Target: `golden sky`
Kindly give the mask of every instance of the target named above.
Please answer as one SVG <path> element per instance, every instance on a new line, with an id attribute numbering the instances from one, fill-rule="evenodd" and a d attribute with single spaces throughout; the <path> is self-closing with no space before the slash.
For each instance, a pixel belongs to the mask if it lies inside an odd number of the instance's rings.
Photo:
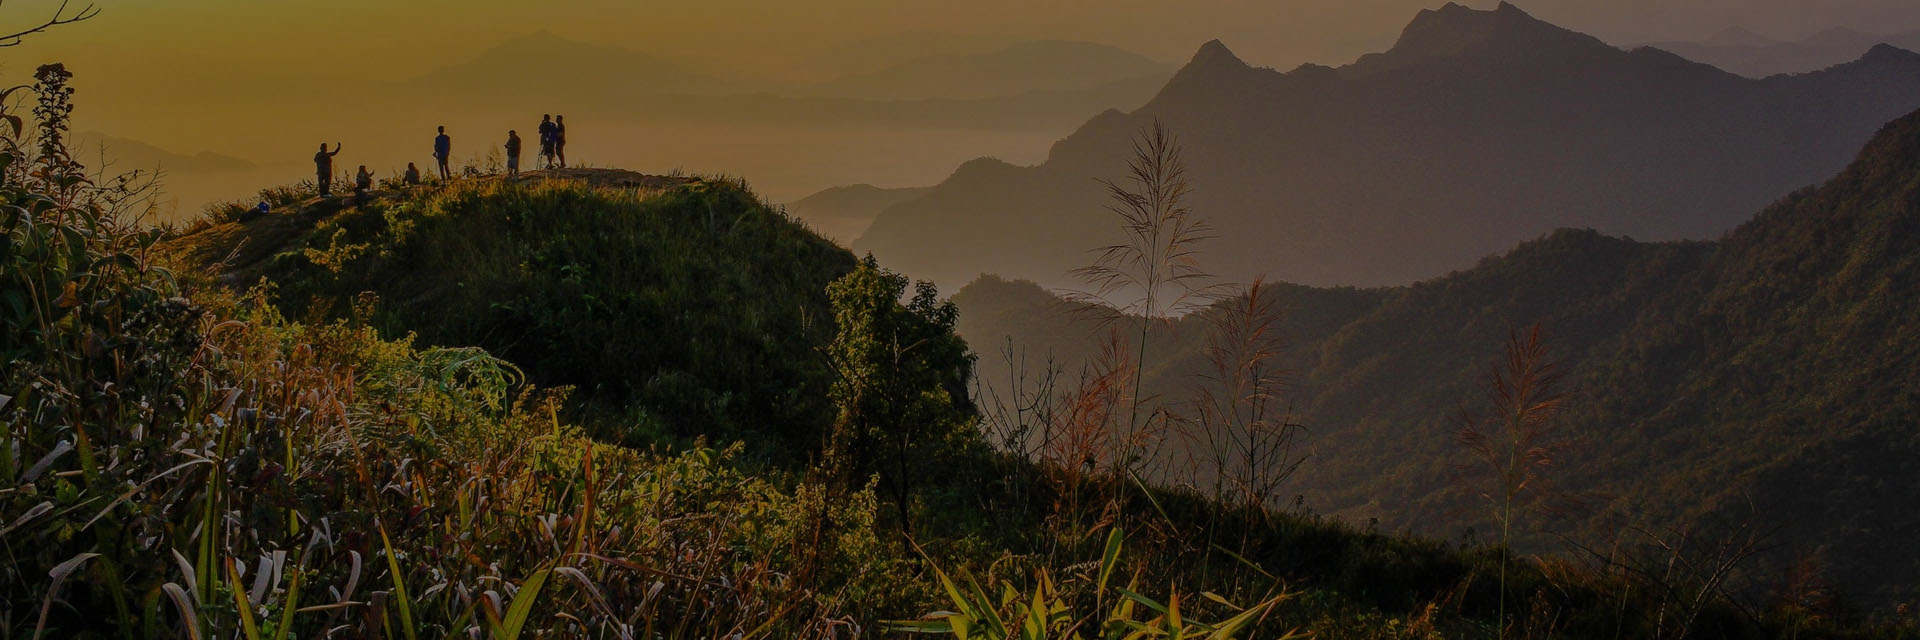
<path id="1" fill-rule="evenodd" d="M 78 128 L 148 142 L 182 154 L 212 150 L 267 164 L 302 161 L 317 138 L 344 140 L 377 168 L 404 164 L 423 144 L 407 136 L 441 122 L 496 138 L 507 124 L 437 105 L 413 115 L 370 106 L 387 87 L 472 58 L 484 49 L 536 32 L 668 58 L 690 69 L 758 87 L 819 81 L 844 72 L 823 61 L 835 48 L 880 37 L 912 42 L 962 36 L 1093 41 L 1125 48 L 1171 63 L 1182 62 L 1205 41 L 1219 38 L 1252 64 L 1288 69 L 1306 61 L 1337 65 L 1388 46 L 1418 10 L 1443 4 L 1436 0 L 676 0 L 98 0 L 99 18 L 33 38 L 21 47 L 0 50 L 0 73 L 8 83 L 25 82 L 37 63 L 65 60 L 79 76 Z M 837 183 L 923 184 L 936 181 L 958 161 L 983 154 L 1033 162 L 1072 127 L 1014 133 L 777 130 L 741 128 L 718 132 L 637 121 L 631 139 L 581 142 L 583 154 L 617 142 L 623 154 L 605 153 L 608 162 L 644 157 L 656 167 L 761 174 L 783 198 Z M 1536 16 L 1619 44 L 1703 38 L 1734 24 L 1779 37 L 1799 38 L 1836 25 L 1884 33 L 1920 29 L 1920 3 L 1913 0 L 1527 0 L 1517 3 Z M 0 26 L 22 25 L 50 15 L 59 0 L 7 0 L 0 7 Z M 843 141 L 861 155 L 823 159 L 815 145 Z M 1489 9 L 1496 0 L 1470 0 L 1467 5 Z M 841 173 L 818 168 L 845 165 Z"/>
<path id="2" fill-rule="evenodd" d="M 29 48 L 62 51 L 71 57 L 122 61 L 153 56 L 166 60 L 205 59 L 258 69 L 398 76 L 409 66 L 448 60 L 493 42 L 539 29 L 639 50 L 766 63 L 832 43 L 901 32 L 936 31 L 1099 41 L 1178 60 L 1208 39 L 1221 38 L 1251 60 L 1286 68 L 1303 61 L 1340 62 L 1388 42 L 1414 10 L 1439 3 L 1432 0 L 922 0 L 712 0 L 661 2 L 641 0 L 96 0 L 105 12 L 93 24 L 46 37 Z M 1920 29 L 1920 4 L 1908 0 L 1537 0 L 1518 3 L 1542 18 L 1619 42 L 1698 38 L 1733 24 L 1784 37 L 1799 37 L 1834 25 L 1884 31 Z M 49 11 L 58 0 L 12 0 L 0 12 L 0 18 L 13 24 Z M 1492 3 L 1476 0 L 1465 4 L 1484 7 Z"/>

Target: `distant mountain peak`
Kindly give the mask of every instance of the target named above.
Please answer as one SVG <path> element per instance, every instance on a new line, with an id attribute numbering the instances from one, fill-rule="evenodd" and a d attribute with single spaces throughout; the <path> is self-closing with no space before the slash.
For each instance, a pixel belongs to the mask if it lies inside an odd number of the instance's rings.
<path id="1" fill-rule="evenodd" d="M 1506 47 L 1518 44 L 1525 47 L 1530 54 L 1539 54 L 1543 43 L 1558 43 L 1562 46 L 1590 48 L 1595 45 L 1606 46 L 1597 39 L 1541 21 L 1512 3 L 1502 2 L 1493 10 L 1478 10 L 1456 3 L 1450 3 L 1440 8 L 1421 11 L 1406 28 L 1387 56 L 1400 59 L 1449 56 L 1487 45 Z"/>
<path id="2" fill-rule="evenodd" d="M 1220 40 L 1214 39 L 1202 45 L 1189 62 L 1189 66 L 1200 67 L 1222 66 L 1237 67 L 1247 67 L 1246 63 L 1235 54 Z"/>
<path id="3" fill-rule="evenodd" d="M 1889 44 L 1883 43 L 1874 46 L 1863 55 L 1860 61 L 1872 64 L 1899 63 L 1912 63 L 1920 60 L 1920 54 L 1912 51 Z"/>
<path id="4" fill-rule="evenodd" d="M 1161 96 L 1189 94 L 1198 91 L 1209 91 L 1215 88 L 1238 84 L 1235 78 L 1253 69 L 1216 38 L 1202 45 L 1187 64 L 1178 71 L 1162 89 Z M 1109 118 L 1108 114 L 1103 114 L 1094 120 Z"/>

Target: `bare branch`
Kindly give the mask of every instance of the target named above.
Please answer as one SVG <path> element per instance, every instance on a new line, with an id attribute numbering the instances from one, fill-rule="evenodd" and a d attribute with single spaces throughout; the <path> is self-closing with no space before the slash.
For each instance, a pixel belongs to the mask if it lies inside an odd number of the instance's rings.
<path id="1" fill-rule="evenodd" d="M 17 46 L 21 44 L 25 37 L 45 32 L 53 28 L 83 21 L 96 17 L 100 13 L 100 9 L 95 5 L 90 3 L 81 8 L 76 12 L 69 14 L 70 0 L 62 0 L 60 7 L 56 9 L 53 16 L 40 25 L 11 34 L 0 36 L 0 48 Z"/>

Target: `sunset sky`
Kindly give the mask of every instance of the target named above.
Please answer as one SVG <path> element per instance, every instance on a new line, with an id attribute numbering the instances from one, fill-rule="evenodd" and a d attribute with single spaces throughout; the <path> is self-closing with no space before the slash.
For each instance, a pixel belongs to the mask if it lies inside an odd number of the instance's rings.
<path id="1" fill-rule="evenodd" d="M 395 88 L 442 67 L 456 65 L 506 41 L 544 31 L 565 39 L 646 54 L 760 92 L 822 81 L 847 72 L 846 48 L 860 42 L 891 41 L 899 48 L 978 38 L 1006 41 L 1050 39 L 1102 42 L 1177 65 L 1206 41 L 1219 38 L 1250 63 L 1286 69 L 1307 61 L 1336 65 L 1389 46 L 1415 12 L 1441 4 L 1432 0 L 1124 0 L 1088 2 L 869 0 L 647 2 L 598 0 L 98 0 L 99 18 L 35 38 L 0 56 L 0 72 L 21 83 L 40 62 L 63 60 L 77 73 L 81 96 L 75 127 L 148 143 L 182 154 L 213 151 L 264 164 L 299 165 L 316 139 L 342 140 L 379 170 L 404 165 L 425 143 L 408 138 L 438 122 L 491 141 L 509 125 L 456 104 L 393 103 Z M 638 120 L 622 123 L 630 139 L 591 138 L 578 145 L 582 154 L 604 162 L 757 176 L 776 198 L 792 198 L 835 183 L 870 182 L 900 186 L 934 182 L 959 161 L 989 154 L 1018 162 L 1036 162 L 1071 124 L 1015 132 L 870 130 L 859 127 L 702 127 Z M 1543 19 L 1623 44 L 1674 39 L 1701 39 L 1735 25 L 1783 38 L 1800 38 L 1834 26 L 1886 33 L 1920 29 L 1920 3 L 1903 0 L 1536 0 L 1519 5 Z M 13 0 L 0 9 L 0 22 L 18 26 L 50 15 L 58 0 Z M 276 168 L 268 177 L 296 179 L 301 172 Z M 537 87 L 505 86 L 503 92 L 535 91 Z M 846 157 L 829 157 L 836 146 L 848 149 Z"/>
<path id="2" fill-rule="evenodd" d="M 1304 61 L 1339 62 L 1388 43 L 1412 12 L 1439 4 L 1428 0 L 1120 0 L 1063 2 L 878 0 L 644 2 L 621 0 L 403 0 L 98 0 L 103 13 L 96 23 L 43 38 L 29 48 L 40 55 L 58 53 L 80 62 L 207 61 L 247 69 L 402 77 L 408 65 L 449 61 L 496 41 L 543 28 L 579 39 L 623 45 L 631 49 L 769 66 L 822 46 L 890 34 L 931 31 L 1099 41 L 1166 58 L 1182 57 L 1206 39 L 1222 38 L 1248 58 L 1279 67 Z M 1920 4 L 1899 0 L 1537 0 L 1519 4 L 1539 17 L 1618 42 L 1700 38 L 1733 24 L 1788 39 L 1837 26 L 1884 31 L 1920 29 Z M 15 24 L 52 9 L 56 0 L 17 0 L 6 4 L 6 20 Z M 1494 3 L 1478 0 L 1464 4 L 1484 8 Z"/>

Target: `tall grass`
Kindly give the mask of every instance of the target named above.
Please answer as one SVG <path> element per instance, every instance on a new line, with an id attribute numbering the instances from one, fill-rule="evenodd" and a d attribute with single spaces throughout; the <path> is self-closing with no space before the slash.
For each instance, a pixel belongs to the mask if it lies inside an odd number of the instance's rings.
<path id="1" fill-rule="evenodd" d="M 377 309 L 339 320 L 296 323 L 268 302 L 271 286 L 238 295 L 162 268 L 158 232 L 135 231 L 85 183 L 55 184 L 59 198 L 41 192 L 28 180 L 0 186 L 0 290 L 5 369 L 1 370 L 0 537 L 0 628 L 7 636 L 374 637 L 586 634 L 609 637 L 818 637 L 842 620 L 907 596 L 873 535 L 873 498 L 865 492 L 825 515 L 802 507 L 798 496 L 733 468 L 732 454 L 698 448 L 674 456 L 597 444 L 557 416 L 566 394 L 527 386 L 517 368 L 478 349 L 416 347 L 408 338 L 385 340 L 366 321 Z M 823 560 L 834 571 L 810 587 L 793 582 L 794 545 L 818 516 L 840 521 L 843 551 Z"/>
<path id="2" fill-rule="evenodd" d="M 1544 495 L 1548 472 L 1563 446 L 1552 429 L 1563 398 L 1556 388 L 1562 377 L 1559 365 L 1551 359 L 1540 325 L 1535 325 L 1524 331 L 1513 331 L 1508 338 L 1503 358 L 1489 371 L 1485 413 L 1463 410 L 1456 438 L 1475 462 L 1471 469 L 1479 472 L 1487 479 L 1481 495 L 1489 504 L 1500 533 L 1499 612 L 1497 622 L 1503 638 L 1506 632 L 1506 583 L 1513 529 L 1524 498 Z"/>
<path id="3" fill-rule="evenodd" d="M 1164 417 L 1156 410 L 1143 417 L 1142 409 L 1151 405 L 1141 396 L 1152 325 L 1206 304 L 1209 274 L 1199 266 L 1200 245 L 1209 238 L 1210 226 L 1184 203 L 1191 190 L 1180 146 L 1173 134 L 1158 120 L 1135 139 L 1125 181 L 1103 181 L 1109 194 L 1109 209 L 1119 220 L 1123 235 L 1122 241 L 1095 250 L 1092 263 L 1073 272 L 1089 288 L 1068 293 L 1069 298 L 1112 313 L 1108 320 L 1130 322 L 1130 362 L 1125 432 L 1115 442 L 1127 445 L 1156 435 L 1155 424 L 1164 425 Z M 1128 472 L 1138 472 L 1152 454 L 1142 449 L 1130 449 L 1115 456 Z"/>

